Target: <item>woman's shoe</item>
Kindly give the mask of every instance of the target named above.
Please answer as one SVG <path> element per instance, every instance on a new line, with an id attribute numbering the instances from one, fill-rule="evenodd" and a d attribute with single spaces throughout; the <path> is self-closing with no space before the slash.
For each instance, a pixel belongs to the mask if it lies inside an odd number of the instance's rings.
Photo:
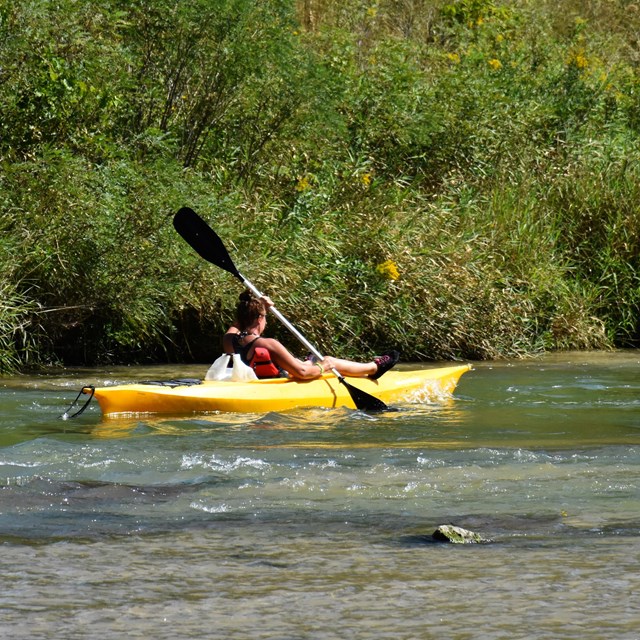
<path id="1" fill-rule="evenodd" d="M 375 357 L 374 361 L 378 367 L 376 372 L 368 377 L 375 380 L 379 378 L 390 369 L 398 362 L 400 356 L 399 351 L 393 350 L 387 352 L 380 356 Z"/>

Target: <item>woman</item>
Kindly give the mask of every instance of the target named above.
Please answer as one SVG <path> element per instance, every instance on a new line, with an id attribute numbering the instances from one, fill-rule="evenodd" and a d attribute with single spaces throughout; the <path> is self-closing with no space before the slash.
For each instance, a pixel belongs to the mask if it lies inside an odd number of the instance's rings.
<path id="1" fill-rule="evenodd" d="M 367 363 L 360 363 L 328 356 L 317 362 L 295 358 L 280 342 L 274 339 L 261 337 L 267 325 L 266 317 L 269 306 L 273 304 L 269 298 L 257 299 L 247 291 L 241 294 L 236 311 L 236 322 L 227 332 L 223 339 L 223 346 L 226 353 L 232 352 L 239 353 L 243 361 L 254 368 L 258 377 L 277 377 L 280 369 L 295 379 L 306 380 L 318 378 L 331 369 L 336 369 L 341 375 L 377 379 L 396 364 L 400 354 L 396 351 L 388 352 Z"/>
<path id="2" fill-rule="evenodd" d="M 234 337 L 241 333 L 237 319 L 227 330 L 222 340 L 223 353 L 231 355 L 231 354 L 235 353 L 234 344 Z M 274 306 L 274 304 L 268 296 L 264 296 L 259 299 L 267 309 L 272 306 Z M 241 295 L 239 300 L 243 300 L 243 295 Z M 238 314 L 238 308 L 236 308 L 236 317 Z M 245 294 L 251 295 L 248 290 Z"/>

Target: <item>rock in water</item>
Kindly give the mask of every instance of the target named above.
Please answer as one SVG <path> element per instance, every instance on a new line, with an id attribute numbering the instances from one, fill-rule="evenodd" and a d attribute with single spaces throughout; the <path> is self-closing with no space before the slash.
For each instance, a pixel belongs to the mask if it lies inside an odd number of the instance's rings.
<path id="1" fill-rule="evenodd" d="M 433 537 L 434 541 L 458 544 L 468 544 L 488 542 L 478 534 L 460 527 L 453 525 L 441 525 L 433 532 Z"/>

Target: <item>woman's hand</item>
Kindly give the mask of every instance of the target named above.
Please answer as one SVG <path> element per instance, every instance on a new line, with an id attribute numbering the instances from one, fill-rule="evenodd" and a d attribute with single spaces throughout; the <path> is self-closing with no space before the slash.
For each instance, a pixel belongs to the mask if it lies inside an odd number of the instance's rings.
<path id="1" fill-rule="evenodd" d="M 337 363 L 335 358 L 331 356 L 324 356 L 322 361 L 320 362 L 325 372 L 335 368 L 337 368 Z"/>

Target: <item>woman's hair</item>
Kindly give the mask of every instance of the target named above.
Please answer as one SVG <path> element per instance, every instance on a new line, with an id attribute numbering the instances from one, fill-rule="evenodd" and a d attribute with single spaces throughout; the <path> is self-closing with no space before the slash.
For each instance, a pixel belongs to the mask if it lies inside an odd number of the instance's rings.
<path id="1" fill-rule="evenodd" d="M 239 301 L 236 308 L 236 322 L 239 329 L 243 331 L 254 324 L 260 315 L 266 314 L 266 310 L 262 301 L 256 299 L 248 290 L 239 295 Z"/>

